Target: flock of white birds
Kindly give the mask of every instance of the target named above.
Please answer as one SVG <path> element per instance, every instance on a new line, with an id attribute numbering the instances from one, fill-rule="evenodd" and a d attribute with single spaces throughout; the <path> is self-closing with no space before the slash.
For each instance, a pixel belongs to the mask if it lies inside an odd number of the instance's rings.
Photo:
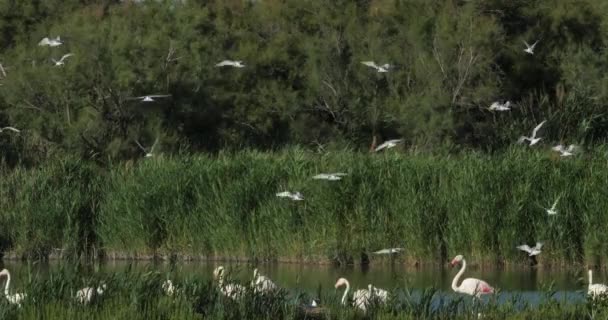
<path id="1" fill-rule="evenodd" d="M 353 305 L 364 311 L 374 298 L 381 302 L 386 302 L 388 294 L 386 290 L 375 288 L 370 284 L 367 290 L 363 289 L 355 291 L 353 295 Z M 242 297 L 246 288 L 238 284 L 224 284 L 224 267 L 218 267 L 214 272 L 214 276 L 218 281 L 221 290 L 226 296 L 236 299 Z M 271 280 L 261 274 L 255 269 L 252 284 L 254 291 L 270 291 L 278 288 Z M 93 288 L 83 288 L 77 292 L 76 299 L 84 304 L 90 302 L 96 294 L 101 295 L 107 287 L 104 283 L 101 287 Z M 547 120 L 544 120 L 533 129 L 531 136 L 522 136 L 518 139 L 518 143 L 528 142 L 529 146 L 533 146 L 539 143 L 542 138 L 537 134 Z M 9 295 L 8 288 L 11 279 L 7 269 L 0 271 L 0 276 L 7 276 L 5 291 L 5 296 L 12 303 L 20 304 L 26 294 L 19 294 Z M 559 153 L 561 157 L 569 157 L 575 155 L 579 147 L 573 144 L 566 146 L 560 144 L 552 147 L 552 150 Z M 590 295 L 595 295 L 608 292 L 608 287 L 602 284 L 592 284 L 592 271 L 589 269 L 589 287 L 588 291 Z M 393 65 L 386 63 L 379 65 L 372 61 L 361 61 L 363 65 L 374 69 L 379 73 L 386 73 L 393 69 Z M 322 173 L 311 177 L 316 180 L 339 181 L 348 173 Z M 540 254 L 543 243 L 537 242 L 535 246 L 522 245 L 515 247 L 527 253 L 532 257 Z M 502 112 L 511 110 L 512 105 L 511 101 L 501 102 L 497 101 L 490 105 L 489 110 Z M 276 193 L 277 197 L 287 198 L 296 201 L 303 201 L 304 197 L 301 192 L 283 191 Z M 158 94 L 127 98 L 131 100 L 138 100 L 142 102 L 153 102 L 157 99 L 172 97 L 168 94 Z M 58 35 L 56 38 L 44 38 L 37 44 L 41 46 L 58 47 L 64 43 Z M 242 60 L 224 60 L 214 66 L 219 67 L 245 68 Z M 386 141 L 375 148 L 375 152 L 392 148 L 401 143 L 403 139 L 392 139 Z M 350 289 L 350 284 L 346 279 L 341 278 L 335 283 L 335 288 L 346 286 L 341 302 L 346 305 L 347 295 Z M 138 147 L 145 153 L 145 157 L 152 157 L 154 149 L 158 142 L 158 138 L 150 149 L 144 147 L 136 140 Z M 59 60 L 51 59 L 55 66 L 62 67 L 73 54 L 67 52 Z M 372 252 L 376 254 L 395 254 L 401 252 L 405 248 L 389 248 Z M 167 293 L 172 295 L 175 289 L 171 281 L 167 279 L 162 287 Z M 526 47 L 523 51 L 533 56 L 535 48 L 539 41 L 538 40 L 531 45 L 524 41 Z M 550 208 L 545 208 L 548 215 L 556 215 L 559 196 Z M 0 128 L 0 133 L 7 130 L 19 133 L 18 129 L 9 126 Z M 5 69 L 0 65 L 0 72 L 6 77 Z"/>

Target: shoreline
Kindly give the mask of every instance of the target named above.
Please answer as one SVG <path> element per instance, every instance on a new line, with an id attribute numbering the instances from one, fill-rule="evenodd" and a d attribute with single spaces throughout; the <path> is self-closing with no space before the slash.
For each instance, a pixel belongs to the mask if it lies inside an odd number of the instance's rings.
<path id="1" fill-rule="evenodd" d="M 122 251 L 112 251 L 104 254 L 102 258 L 91 259 L 91 262 L 147 262 L 182 263 L 206 263 L 213 262 L 255 264 L 274 264 L 320 266 L 351 267 L 358 267 L 365 268 L 377 265 L 385 266 L 390 265 L 416 269 L 432 267 L 437 268 L 442 266 L 449 267 L 449 261 L 442 263 L 435 261 L 410 258 L 384 256 L 371 258 L 367 264 L 362 264 L 360 259 L 344 265 L 325 257 L 313 256 L 304 258 L 292 257 L 280 257 L 272 259 L 261 259 L 249 257 L 237 256 L 213 255 L 169 254 L 164 253 L 155 255 L 147 253 L 129 253 Z M 501 261 L 497 263 L 496 259 L 481 259 L 481 263 L 477 260 L 467 261 L 469 268 L 485 270 L 532 269 L 545 270 L 561 270 L 587 268 L 598 270 L 604 270 L 605 266 L 592 265 L 582 262 L 552 261 L 540 262 L 533 267 L 527 262 L 511 262 Z M 2 260 L 14 262 L 19 261 L 33 261 L 37 259 L 26 259 L 23 255 L 13 251 L 3 252 Z M 53 253 L 48 255 L 47 259 L 39 259 L 45 261 L 67 261 L 68 259 L 63 257 L 61 253 Z"/>

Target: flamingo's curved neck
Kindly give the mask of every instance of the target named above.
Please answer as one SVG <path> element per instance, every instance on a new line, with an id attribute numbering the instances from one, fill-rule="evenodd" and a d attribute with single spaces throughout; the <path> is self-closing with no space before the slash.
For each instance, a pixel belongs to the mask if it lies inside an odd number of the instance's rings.
<path id="1" fill-rule="evenodd" d="M 6 273 L 7 279 L 5 286 L 5 295 L 8 296 L 9 294 L 9 287 L 11 278 L 10 277 L 10 273 L 6 272 L 8 273 Z"/>
<path id="2" fill-rule="evenodd" d="M 346 289 L 341 300 L 341 303 L 344 305 L 346 305 L 347 296 L 350 289 L 350 285 L 348 281 L 345 280 L 346 288 Z"/>
<path id="3" fill-rule="evenodd" d="M 223 285 L 223 272 L 219 274 L 218 279 L 218 283 L 221 288 Z"/>
<path id="4" fill-rule="evenodd" d="M 590 286 L 592 285 L 592 270 L 590 269 L 588 271 L 589 287 Z"/>
<path id="5" fill-rule="evenodd" d="M 460 270 L 455 276 L 452 282 L 452 288 L 455 292 L 459 292 L 459 288 L 457 284 L 460 278 L 464 272 L 466 268 L 466 260 L 464 259 L 462 259 L 462 266 Z"/>

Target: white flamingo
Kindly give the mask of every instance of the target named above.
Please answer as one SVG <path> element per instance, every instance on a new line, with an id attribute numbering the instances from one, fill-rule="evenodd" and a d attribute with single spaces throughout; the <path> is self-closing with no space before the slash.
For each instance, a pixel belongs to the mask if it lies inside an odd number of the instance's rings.
<path id="1" fill-rule="evenodd" d="M 161 286 L 166 295 L 171 296 L 173 296 L 175 292 L 175 287 L 170 279 L 168 279 L 163 282 L 162 286 Z"/>
<path id="2" fill-rule="evenodd" d="M 561 144 L 558 145 L 553 147 L 552 146 L 552 150 L 560 153 L 560 156 L 563 157 L 573 156 L 578 149 L 579 149 L 578 146 L 571 144 L 567 147 Z"/>
<path id="3" fill-rule="evenodd" d="M 535 256 L 540 254 L 541 253 L 541 249 L 543 245 L 541 242 L 537 242 L 535 246 L 533 247 L 531 247 L 525 244 L 523 245 L 517 246 L 516 248 L 529 254 L 529 256 Z"/>
<path id="4" fill-rule="evenodd" d="M 598 296 L 605 295 L 608 293 L 608 286 L 607 286 L 603 284 L 593 284 L 592 279 L 592 271 L 590 268 L 588 271 L 588 278 L 589 282 L 588 287 L 588 295 L 594 298 Z"/>
<path id="5" fill-rule="evenodd" d="M 234 283 L 224 284 L 224 266 L 218 266 L 213 273 L 215 279 L 217 279 L 219 288 L 221 293 L 225 296 L 234 300 L 241 299 L 244 295 L 246 290 L 244 286 Z"/>
<path id="6" fill-rule="evenodd" d="M 6 276 L 6 281 L 5 285 L 4 294 L 9 303 L 13 304 L 17 304 L 20 308 L 22 301 L 28 296 L 24 293 L 16 293 L 11 295 L 9 292 L 9 288 L 11 279 L 10 272 L 6 269 L 4 269 L 0 271 L 0 277 L 2 276 Z"/>
<path id="7" fill-rule="evenodd" d="M 392 139 L 387 141 L 386 141 L 374 149 L 375 152 L 377 152 L 383 149 L 389 149 L 394 147 L 403 140 L 401 139 Z"/>
<path id="8" fill-rule="evenodd" d="M 260 274 L 257 268 L 253 270 L 253 279 L 250 285 L 254 288 L 254 292 L 258 293 L 261 292 L 272 292 L 278 289 L 278 287 L 272 280 L 265 276 Z"/>
<path id="9" fill-rule="evenodd" d="M 451 265 L 454 266 L 458 265 L 460 262 L 462 265 L 461 270 L 457 273 L 452 282 L 452 288 L 455 292 L 467 294 L 475 297 L 479 299 L 483 294 L 492 294 L 496 290 L 486 282 L 482 280 L 474 278 L 465 278 L 458 287 L 457 283 L 464 272 L 466 268 L 466 261 L 462 255 L 458 255 L 451 261 Z"/>
<path id="10" fill-rule="evenodd" d="M 243 63 L 242 65 L 242 61 L 224 60 L 214 65 L 217 67 L 229 66 L 238 68 L 242 68 L 246 66 Z"/>
<path id="11" fill-rule="evenodd" d="M 361 311 L 365 312 L 374 299 L 381 303 L 386 303 L 388 296 L 388 292 L 384 289 L 374 288 L 370 283 L 367 290 L 361 289 L 354 291 L 353 296 L 353 306 L 360 309 Z M 335 285 L 336 289 L 342 286 L 347 286 L 342 297 L 341 302 L 343 305 L 347 305 L 347 301 L 348 293 L 350 289 L 350 285 L 348 281 L 344 278 L 339 278 Z"/>
<path id="12" fill-rule="evenodd" d="M 511 102 L 509 101 L 507 101 L 503 104 L 497 101 L 495 103 L 494 101 L 488 109 L 491 111 L 507 111 L 511 110 Z"/>
<path id="13" fill-rule="evenodd" d="M 522 143 L 527 140 L 528 142 L 529 140 L 529 145 L 532 146 L 538 143 L 542 138 L 537 138 L 537 135 L 538 131 L 543 125 L 546 121 L 547 120 L 544 120 L 533 129 L 532 134 L 530 137 L 522 136 L 519 138 L 518 143 Z"/>
<path id="14" fill-rule="evenodd" d="M 106 284 L 101 284 L 103 285 L 96 287 L 98 288 L 86 287 L 81 289 L 76 292 L 76 297 L 75 295 L 76 300 L 80 303 L 87 304 L 92 302 L 95 297 L 95 296 L 99 296 L 103 294 L 107 287 Z"/>
<path id="15" fill-rule="evenodd" d="M 532 55 L 534 54 L 534 49 L 537 44 L 540 41 L 538 40 L 531 45 L 529 45 L 524 39 L 523 43 L 525 44 L 526 48 L 524 51 L 525 52 Z"/>

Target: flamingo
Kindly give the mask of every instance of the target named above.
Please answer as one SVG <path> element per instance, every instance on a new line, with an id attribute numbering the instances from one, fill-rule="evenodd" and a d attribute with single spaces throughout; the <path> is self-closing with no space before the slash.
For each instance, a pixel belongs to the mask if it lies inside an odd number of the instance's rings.
<path id="1" fill-rule="evenodd" d="M 369 284 L 368 286 L 368 290 L 362 289 L 356 290 L 353 294 L 353 305 L 361 310 L 361 311 L 366 312 L 368 307 L 373 300 L 374 299 L 382 303 L 386 303 L 388 296 L 387 291 L 382 289 L 376 288 Z M 336 289 L 342 286 L 347 286 L 342 297 L 341 302 L 343 305 L 347 305 L 347 298 L 350 287 L 348 280 L 344 278 L 339 278 L 335 285 Z"/>
<path id="2" fill-rule="evenodd" d="M 493 111 L 507 111 L 511 110 L 510 105 L 511 107 L 511 102 L 509 101 L 507 101 L 503 104 L 497 101 L 492 103 L 488 110 Z"/>
<path id="3" fill-rule="evenodd" d="M 9 287 L 11 279 L 10 272 L 6 269 L 4 269 L 0 271 L 0 277 L 2 276 L 6 276 L 7 280 L 5 285 L 4 294 L 9 303 L 13 304 L 17 304 L 20 308 L 21 306 L 21 302 L 26 298 L 26 294 L 24 293 L 16 293 L 12 295 L 9 292 Z"/>
<path id="4" fill-rule="evenodd" d="M 168 279 L 163 282 L 162 287 L 163 291 L 169 296 L 173 296 L 173 295 L 175 292 L 175 287 L 170 279 Z"/>
<path id="5" fill-rule="evenodd" d="M 532 146 L 538 143 L 542 138 L 537 138 L 536 136 L 538 131 L 543 125 L 546 121 L 547 120 L 544 120 L 533 129 L 532 134 L 530 137 L 524 136 L 522 136 L 518 139 L 518 143 L 522 143 L 527 140 L 528 142 L 529 140 L 529 145 Z"/>
<path id="6" fill-rule="evenodd" d="M 218 285 L 221 293 L 225 296 L 234 300 L 240 299 L 244 296 L 245 292 L 245 287 L 241 285 L 232 283 L 230 284 L 224 284 L 224 266 L 219 266 L 213 271 L 214 278 L 218 280 Z"/>
<path id="7" fill-rule="evenodd" d="M 464 272 L 466 268 L 466 261 L 462 255 L 458 255 L 451 261 L 451 265 L 455 266 L 460 263 L 462 264 L 462 267 L 458 273 L 457 273 L 452 282 L 452 288 L 455 292 L 467 294 L 475 297 L 479 299 L 483 294 L 492 294 L 496 290 L 486 282 L 482 280 L 473 278 L 467 278 L 463 280 L 459 286 L 457 286 L 458 281 Z"/>
<path id="8" fill-rule="evenodd" d="M 86 287 L 81 289 L 76 292 L 76 296 L 75 297 L 78 302 L 85 304 L 91 303 L 93 300 L 95 296 L 99 296 L 103 294 L 107 287 L 106 284 L 101 284 L 103 285 L 96 287 L 98 288 Z"/>
<path id="9" fill-rule="evenodd" d="M 592 271 L 590 268 L 588 271 L 588 277 L 589 281 L 588 288 L 588 295 L 594 298 L 602 295 L 606 295 L 607 292 L 608 294 L 608 286 L 607 286 L 603 284 L 593 284 L 592 281 Z"/>
<path id="10" fill-rule="evenodd" d="M 254 288 L 254 292 L 258 293 L 261 292 L 270 292 L 274 291 L 278 289 L 278 287 L 272 280 L 265 276 L 260 274 L 257 268 L 253 270 L 253 279 L 250 285 Z"/>

